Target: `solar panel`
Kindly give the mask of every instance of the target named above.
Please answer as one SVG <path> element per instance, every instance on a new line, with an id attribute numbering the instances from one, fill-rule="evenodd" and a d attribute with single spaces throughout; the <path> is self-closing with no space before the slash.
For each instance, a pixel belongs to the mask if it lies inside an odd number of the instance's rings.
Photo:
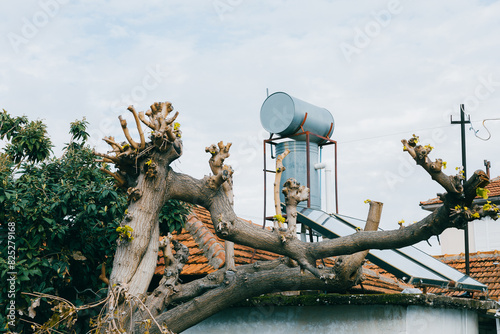
<path id="1" fill-rule="evenodd" d="M 487 290 L 487 286 L 479 282 L 438 260 L 413 246 L 409 246 L 404 248 L 383 250 L 373 249 L 369 250 L 367 257 L 370 261 L 378 266 L 410 284 L 419 285 L 431 285 L 445 288 L 450 287 L 455 287 L 467 290 L 474 290 L 483 291 Z M 324 237 L 332 239 L 353 234 L 361 221 L 357 221 L 353 218 L 334 214 L 328 214 L 320 210 L 308 208 L 302 208 L 297 216 L 298 222 L 302 223 L 316 231 Z"/>

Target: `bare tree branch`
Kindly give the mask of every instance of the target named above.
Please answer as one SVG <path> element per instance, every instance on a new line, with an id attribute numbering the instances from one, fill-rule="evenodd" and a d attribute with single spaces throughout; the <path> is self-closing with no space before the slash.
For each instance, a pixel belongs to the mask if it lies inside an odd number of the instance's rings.
<path id="1" fill-rule="evenodd" d="M 288 225 L 288 232 L 291 237 L 295 239 L 296 235 L 297 207 L 300 202 L 305 201 L 309 198 L 309 190 L 306 186 L 300 185 L 294 178 L 290 178 L 284 183 L 283 187 L 282 192 L 285 196 L 286 211 L 287 217 L 286 221 Z"/>
<path id="2" fill-rule="evenodd" d="M 134 149 L 139 149 L 139 144 L 133 140 L 127 127 L 127 121 L 124 119 L 123 119 L 121 115 L 117 117 L 119 118 L 122 129 L 127 140 Z"/>
<path id="3" fill-rule="evenodd" d="M 129 106 L 127 109 L 132 112 L 133 115 L 135 120 L 140 138 L 140 144 L 138 148 L 139 150 L 143 150 L 144 149 L 146 144 L 143 130 L 137 113 L 134 107 L 133 106 Z"/>
<path id="4" fill-rule="evenodd" d="M 283 160 L 290 152 L 287 148 L 283 153 L 277 156 L 276 161 L 275 179 L 274 184 L 274 188 L 273 195 L 274 193 L 275 210 L 276 216 L 275 214 L 274 225 L 275 229 L 283 228 L 283 223 L 281 220 L 282 217 L 281 212 L 280 189 L 281 176 L 285 168 L 283 164 Z"/>
<path id="5" fill-rule="evenodd" d="M 126 180 L 122 177 L 116 173 L 114 173 L 104 168 L 100 168 L 101 171 L 113 177 L 115 179 L 117 187 L 124 187 L 126 184 Z"/>
<path id="6" fill-rule="evenodd" d="M 346 282 L 346 286 L 349 287 L 356 285 L 361 281 L 361 269 L 366 257 L 368 253 L 368 249 L 351 255 L 343 256 L 339 256 L 336 261 L 335 270 L 338 276 Z M 369 201 L 370 208 L 364 230 L 359 232 L 362 233 L 369 231 L 377 231 L 380 221 L 383 203 L 373 201 Z"/>
<path id="7" fill-rule="evenodd" d="M 402 139 L 403 146 L 403 150 L 408 152 L 416 162 L 416 163 L 424 168 L 434 180 L 440 184 L 449 193 L 455 193 L 459 194 L 463 192 L 463 189 L 460 176 L 449 176 L 442 172 L 443 163 L 441 159 L 439 159 L 433 162 L 428 158 L 428 154 L 431 152 L 432 148 L 430 145 L 425 146 L 417 145 L 418 137 L 415 136 L 409 140 Z"/>
<path id="8" fill-rule="evenodd" d="M 123 152 L 123 149 L 121 145 L 117 143 L 116 144 L 114 137 L 110 137 L 105 137 L 102 139 L 112 147 L 115 154 Z"/>

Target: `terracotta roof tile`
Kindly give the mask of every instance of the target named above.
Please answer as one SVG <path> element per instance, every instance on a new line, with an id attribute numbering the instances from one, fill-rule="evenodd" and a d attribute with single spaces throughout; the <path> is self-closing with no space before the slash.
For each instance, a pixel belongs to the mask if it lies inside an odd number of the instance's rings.
<path id="1" fill-rule="evenodd" d="M 471 277 L 488 286 L 488 292 L 475 292 L 474 297 L 488 297 L 498 301 L 500 294 L 500 259 L 498 251 L 490 251 L 488 252 L 483 252 L 471 253 L 469 256 L 470 269 Z M 436 256 L 434 257 L 462 272 L 465 273 L 465 257 L 463 253 L 458 255 L 445 255 Z M 443 294 L 450 296 L 461 294 L 461 292 L 433 288 L 428 290 L 430 293 Z"/>
<path id="2" fill-rule="evenodd" d="M 491 192 L 487 195 L 490 197 L 499 197 L 500 195 L 500 177 L 497 177 L 490 180 L 490 184 L 488 186 L 484 187 L 490 191 Z M 438 198 L 434 198 L 426 201 L 421 201 L 420 204 L 421 206 L 426 205 L 439 204 L 443 202 Z M 480 197 L 475 197 L 478 198 Z"/>
<path id="3" fill-rule="evenodd" d="M 210 273 L 223 266 L 225 262 L 225 257 L 224 240 L 220 239 L 215 233 L 208 211 L 198 206 L 193 206 L 192 213 L 188 217 L 186 227 L 179 233 L 174 233 L 174 238 L 188 247 L 190 251 L 190 255 L 188 260 L 180 275 L 200 275 Z M 246 264 L 262 260 L 269 260 L 277 258 L 278 255 L 265 251 L 259 250 L 255 250 L 249 247 L 240 245 L 235 245 L 235 261 L 236 265 Z M 155 274 L 162 274 L 164 267 L 163 259 L 160 257 Z M 203 267 L 197 266 L 202 263 L 206 265 Z M 159 252 L 160 256 L 163 253 Z"/>
<path id="4" fill-rule="evenodd" d="M 215 233 L 209 212 L 202 207 L 196 206 L 192 208 L 192 212 L 188 217 L 185 229 L 178 233 L 174 233 L 174 238 L 188 247 L 190 251 L 190 255 L 186 264 L 183 268 L 181 275 L 205 275 L 210 273 L 223 266 L 225 262 L 225 257 L 224 240 L 220 239 Z M 400 293 L 404 288 L 413 287 L 405 283 L 371 263 L 367 263 L 364 267 L 364 272 L 365 280 L 362 284 L 352 288 L 352 292 L 375 293 Z M 257 261 L 272 260 L 278 258 L 279 255 L 266 251 L 254 249 L 243 245 L 235 244 L 235 261 L 236 265 L 248 264 Z M 164 261 L 162 257 L 162 253 L 160 250 L 158 265 L 154 274 L 163 275 L 164 265 Z M 319 260 L 317 264 L 323 264 L 327 266 L 333 266 L 335 262 L 335 258 L 326 258 L 328 259 Z"/>

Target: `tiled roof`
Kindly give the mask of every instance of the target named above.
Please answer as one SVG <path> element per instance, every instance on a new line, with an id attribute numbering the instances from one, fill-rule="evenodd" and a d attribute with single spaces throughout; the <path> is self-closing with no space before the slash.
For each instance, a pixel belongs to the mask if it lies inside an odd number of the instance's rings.
<path id="1" fill-rule="evenodd" d="M 225 259 L 224 240 L 216 236 L 210 216 L 209 212 L 202 207 L 196 206 L 192 208 L 192 212 L 188 217 L 185 228 L 178 234 L 174 233 L 174 238 L 189 247 L 190 253 L 188 260 L 180 275 L 192 276 L 190 275 L 206 275 L 220 268 L 224 265 Z M 399 280 L 391 274 L 368 262 L 364 266 L 365 281 L 361 284 L 352 288 L 352 292 L 373 293 L 400 293 L 404 288 L 414 287 Z M 279 255 L 269 252 L 261 250 L 255 250 L 249 247 L 235 244 L 235 261 L 236 265 L 248 264 L 257 261 L 278 259 Z M 154 274 L 163 274 L 164 268 L 164 261 L 162 252 L 160 251 L 158 265 Z M 323 264 L 328 267 L 334 265 L 335 261 L 332 257 L 324 260 L 319 260 L 317 264 Z"/>
<path id="2" fill-rule="evenodd" d="M 490 180 L 490 184 L 488 186 L 484 187 L 490 191 L 491 192 L 487 195 L 490 197 L 499 197 L 500 195 L 500 177 L 496 177 L 496 178 Z M 428 199 L 430 200 L 420 202 L 421 207 L 422 206 L 442 203 L 442 201 L 438 198 L 434 198 L 432 199 Z M 480 197 L 475 197 L 478 198 Z"/>
<path id="3" fill-rule="evenodd" d="M 469 257 L 470 273 L 470 277 L 488 286 L 488 297 L 497 301 L 499 301 L 500 295 L 500 251 L 496 250 L 495 251 L 471 253 Z M 456 255 L 446 255 L 434 256 L 439 260 L 464 273 L 465 273 L 465 257 L 463 253 Z M 444 290 L 436 288 L 429 288 L 428 293 L 442 294 L 450 296 L 462 295 L 463 291 Z M 485 296 L 485 293 L 481 293 L 475 292 L 474 297 Z"/>
<path id="4" fill-rule="evenodd" d="M 367 291 L 375 293 L 389 294 L 394 293 L 399 293 L 403 290 L 407 288 L 414 288 L 414 286 L 406 283 L 398 279 L 393 275 L 368 261 L 363 267 L 364 274 L 365 280 L 359 285 L 355 286 L 350 290 L 353 292 L 358 292 L 363 293 Z"/>
<path id="5" fill-rule="evenodd" d="M 192 213 L 188 216 L 185 228 L 178 234 L 174 232 L 174 238 L 188 247 L 190 252 L 188 260 L 180 275 L 203 275 L 208 274 L 223 266 L 225 262 L 224 240 L 220 239 L 215 233 L 209 212 L 203 208 L 195 205 L 192 209 Z M 255 250 L 249 247 L 235 244 L 235 264 L 239 265 L 252 263 L 256 261 L 269 260 L 275 259 L 279 256 L 273 253 L 261 250 Z M 158 265 L 154 274 L 163 274 L 164 266 L 164 261 L 162 252 L 160 251 Z"/>

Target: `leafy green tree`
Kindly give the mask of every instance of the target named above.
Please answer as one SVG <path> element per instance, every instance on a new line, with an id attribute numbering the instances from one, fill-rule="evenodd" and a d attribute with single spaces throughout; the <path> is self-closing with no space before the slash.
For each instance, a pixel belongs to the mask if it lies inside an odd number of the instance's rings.
<path id="1" fill-rule="evenodd" d="M 8 236 L 6 229 L 10 226 L 15 228 L 15 268 L 9 268 L 7 258 L 2 258 L 0 265 L 2 281 L 7 281 L 10 272 L 16 272 L 16 309 L 24 314 L 16 314 L 19 330 L 25 330 L 30 327 L 29 322 L 44 322 L 52 313 L 50 304 L 45 300 L 29 314 L 28 309 L 34 297 L 22 293 L 39 292 L 63 297 L 78 306 L 102 298 L 105 292 L 99 291 L 107 286 L 99 279 L 100 268 L 103 263 L 110 263 L 115 248 L 116 228 L 126 206 L 126 199 L 114 188 L 112 180 L 99 170 L 91 149 L 84 144 L 89 135 L 85 132 L 87 123 L 83 120 L 71 124 L 72 139 L 61 158 L 49 158 L 51 144 L 47 136 L 46 129 L 41 121 L 28 122 L 26 118 L 12 118 L 5 111 L 2 115 L 7 125 L 2 127 L 2 137 L 10 140 L 1 156 L 1 176 L 0 207 L 3 236 Z M 1 298 L 2 311 L 7 307 L 8 298 Z M 8 243 L 2 242 L 2 254 L 7 254 Z M 10 287 L 2 285 L 2 294 L 6 296 Z M 4 311 L 0 316 L 4 317 L 8 312 Z"/>
<path id="2" fill-rule="evenodd" d="M 5 111 L 0 115 L 0 138 L 7 141 L 4 152 L 0 154 L 0 234 L 3 238 L 0 248 L 1 253 L 10 256 L 2 256 L 0 263 L 1 288 L 0 315 L 1 331 L 6 331 L 15 322 L 15 328 L 20 332 L 31 332 L 31 323 L 45 323 L 46 327 L 63 330 L 70 327 L 78 332 L 89 331 L 89 318 L 97 315 L 99 308 L 90 309 L 80 312 L 77 323 L 69 324 L 59 319 L 53 309 L 59 307 L 52 299 L 43 298 L 39 300 L 28 293 L 36 292 L 53 295 L 63 298 L 78 306 L 95 302 L 105 297 L 107 292 L 107 285 L 99 278 L 103 264 L 109 273 L 119 234 L 116 230 L 127 206 L 126 195 L 114 186 L 114 179 L 100 170 L 101 164 L 95 161 L 95 154 L 85 143 L 89 136 L 86 131 L 87 123 L 84 119 L 70 124 L 71 139 L 60 158 L 50 158 L 52 145 L 42 121 L 30 121 L 25 117 L 13 117 Z M 169 203 L 161 219 L 172 221 L 171 225 L 165 224 L 167 231 L 182 228 L 186 209 L 176 203 Z M 15 300 L 15 320 L 7 307 Z M 4 284 L 11 277 L 15 278 L 15 284 Z"/>

